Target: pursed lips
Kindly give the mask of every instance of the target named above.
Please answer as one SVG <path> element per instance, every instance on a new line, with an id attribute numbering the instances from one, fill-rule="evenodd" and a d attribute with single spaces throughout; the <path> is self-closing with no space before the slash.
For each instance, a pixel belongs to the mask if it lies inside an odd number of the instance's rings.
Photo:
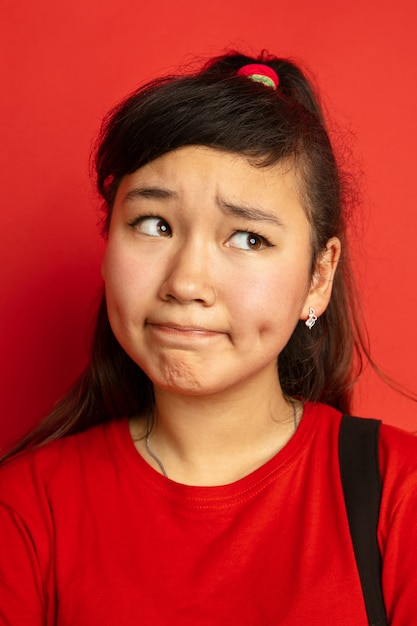
<path id="1" fill-rule="evenodd" d="M 147 325 L 156 329 L 163 331 L 181 334 L 213 335 L 226 334 L 222 331 L 214 330 L 197 324 L 192 323 L 188 324 L 181 324 L 169 321 L 150 320 L 146 322 Z"/>

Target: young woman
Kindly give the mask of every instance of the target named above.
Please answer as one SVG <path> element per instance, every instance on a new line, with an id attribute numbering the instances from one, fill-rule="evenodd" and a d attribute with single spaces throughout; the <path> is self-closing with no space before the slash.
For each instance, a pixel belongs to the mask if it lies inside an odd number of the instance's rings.
<path id="1" fill-rule="evenodd" d="M 353 383 L 367 350 L 361 335 L 347 246 L 344 210 L 346 194 L 316 97 L 302 72 L 290 62 L 264 55 L 257 59 L 231 54 L 211 60 L 199 73 L 156 80 L 134 93 L 106 118 L 96 152 L 97 184 L 105 205 L 104 230 L 107 242 L 102 272 L 106 291 L 99 311 L 90 365 L 52 414 L 15 449 L 0 472 L 0 623 L 38 626 L 167 624 L 223 626 L 314 625 L 362 626 L 369 622 L 351 538 L 339 468 L 339 436 L 342 414 L 349 411 Z M 415 623 L 417 536 L 417 441 L 410 434 L 382 425 L 378 445 L 382 489 L 377 538 L 383 564 L 381 584 L 388 623 L 397 626 Z"/>

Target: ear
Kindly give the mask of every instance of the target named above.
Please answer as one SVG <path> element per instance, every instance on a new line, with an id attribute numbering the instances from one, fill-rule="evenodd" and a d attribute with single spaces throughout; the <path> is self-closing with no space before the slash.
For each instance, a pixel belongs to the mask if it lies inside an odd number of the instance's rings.
<path id="1" fill-rule="evenodd" d="M 331 296 L 334 276 L 340 258 L 341 248 L 340 240 L 336 237 L 329 239 L 324 250 L 319 257 L 316 264 L 311 281 L 310 287 L 302 312 L 301 319 L 308 320 L 310 308 L 314 308 L 315 314 L 319 317 L 325 310 L 329 302 Z"/>

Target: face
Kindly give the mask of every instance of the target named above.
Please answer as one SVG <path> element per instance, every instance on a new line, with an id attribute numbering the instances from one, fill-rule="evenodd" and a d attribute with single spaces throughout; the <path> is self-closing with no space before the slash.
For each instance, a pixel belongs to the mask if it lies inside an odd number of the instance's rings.
<path id="1" fill-rule="evenodd" d="M 277 357 L 286 344 L 300 318 L 308 315 L 309 306 L 315 306 L 318 314 L 326 302 L 320 302 L 311 278 L 311 239 L 310 226 L 299 197 L 295 172 L 279 164 L 266 168 L 253 167 L 243 156 L 192 145 L 168 153 L 123 179 L 116 195 L 103 267 L 109 318 L 114 334 L 124 349 L 158 387 L 172 392 L 191 395 L 210 395 L 255 384 L 259 390 L 271 385 L 279 385 L 276 367 Z"/>

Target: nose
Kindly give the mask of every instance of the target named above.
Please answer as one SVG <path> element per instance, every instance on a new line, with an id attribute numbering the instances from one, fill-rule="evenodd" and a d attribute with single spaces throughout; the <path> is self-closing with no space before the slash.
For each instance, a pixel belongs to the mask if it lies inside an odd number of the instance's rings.
<path id="1" fill-rule="evenodd" d="M 184 304 L 192 302 L 197 302 L 207 306 L 212 306 L 216 300 L 216 290 L 213 282 L 211 269 L 212 263 L 210 259 L 210 255 L 201 241 L 185 242 L 168 260 L 164 278 L 161 284 L 159 292 L 160 297 L 164 300 L 174 300 L 180 303 Z"/>

